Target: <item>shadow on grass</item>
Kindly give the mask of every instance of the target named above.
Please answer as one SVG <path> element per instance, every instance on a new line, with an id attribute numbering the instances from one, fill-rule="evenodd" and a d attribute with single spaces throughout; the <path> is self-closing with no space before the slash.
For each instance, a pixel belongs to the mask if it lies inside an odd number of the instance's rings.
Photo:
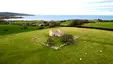
<path id="1" fill-rule="evenodd" d="M 50 27 L 49 26 L 45 27 L 42 29 L 38 28 L 40 27 L 32 26 L 26 27 L 15 25 L 0 25 L 0 36 L 4 35 L 13 34 L 24 32 L 26 32 L 38 30 L 49 29 Z M 53 27 L 51 28 L 56 28 L 60 26 L 55 26 L 57 27 Z"/>
<path id="2" fill-rule="evenodd" d="M 0 25 L 0 36 L 11 34 L 17 34 L 15 33 L 25 32 L 37 30 L 36 27 L 29 27 L 25 28 L 22 26 L 10 25 Z"/>

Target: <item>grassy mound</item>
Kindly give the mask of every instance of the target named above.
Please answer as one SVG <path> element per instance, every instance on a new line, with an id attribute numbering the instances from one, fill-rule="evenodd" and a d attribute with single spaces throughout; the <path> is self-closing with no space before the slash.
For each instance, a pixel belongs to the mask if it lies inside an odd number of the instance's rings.
<path id="1" fill-rule="evenodd" d="M 100 30 L 92 29 L 77 28 L 63 27 L 57 27 L 59 28 L 54 28 L 39 30 L 27 32 L 20 32 L 12 34 L 5 35 L 1 35 L 0 38 L 0 64 L 113 64 L 113 55 L 112 57 L 113 51 L 113 32 L 109 31 Z M 44 46 L 39 43 L 36 42 L 31 39 L 37 36 L 41 37 L 40 38 L 40 41 L 43 42 L 48 39 L 48 31 L 51 30 L 56 30 L 59 29 L 65 33 L 72 34 L 75 36 L 81 36 L 81 38 L 72 45 L 66 46 L 62 48 L 63 49 L 57 51 Z M 12 28 L 14 28 L 13 26 Z"/>

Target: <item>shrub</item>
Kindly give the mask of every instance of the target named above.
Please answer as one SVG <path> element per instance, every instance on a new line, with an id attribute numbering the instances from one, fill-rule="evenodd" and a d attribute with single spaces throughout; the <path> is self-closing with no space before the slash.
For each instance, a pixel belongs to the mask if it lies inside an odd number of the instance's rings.
<path id="1" fill-rule="evenodd" d="M 89 23 L 95 23 L 99 21 L 96 20 L 88 20 Z"/>
<path id="2" fill-rule="evenodd" d="M 22 26 L 25 24 L 23 23 L 16 23 L 12 22 L 11 24 L 13 25 L 17 25 Z"/>
<path id="3" fill-rule="evenodd" d="M 39 24 L 39 29 L 44 29 L 44 25 L 43 24 Z"/>
<path id="4" fill-rule="evenodd" d="M 60 25 L 60 23 L 55 21 L 50 21 L 49 23 L 49 27 L 61 26 Z"/>
<path id="5" fill-rule="evenodd" d="M 77 20 L 72 20 L 72 23 L 68 26 L 79 26 L 85 23 L 89 23 L 89 21 L 87 20 L 83 20 L 75 19 Z"/>
<path id="6" fill-rule="evenodd" d="M 65 34 L 60 37 L 60 41 L 64 43 L 71 44 L 74 42 L 73 35 L 69 34 Z"/>
<path id="7" fill-rule="evenodd" d="M 28 29 L 28 26 L 25 24 L 23 24 L 23 29 Z"/>
<path id="8" fill-rule="evenodd" d="M 58 21 L 61 22 L 66 22 L 68 20 L 61 20 L 63 21 Z"/>
<path id="9" fill-rule="evenodd" d="M 98 22 L 113 22 L 111 20 L 107 20 L 97 19 Z"/>
<path id="10" fill-rule="evenodd" d="M 23 29 L 28 29 L 28 27 L 26 26 L 24 26 Z"/>
<path id="11" fill-rule="evenodd" d="M 36 22 L 32 22 L 28 24 L 30 25 L 28 26 L 36 26 Z"/>
<path id="12" fill-rule="evenodd" d="M 4 31 L 9 31 L 6 29 L 4 29 Z"/>
<path id="13" fill-rule="evenodd" d="M 102 22 L 104 20 L 100 19 L 97 19 L 97 21 Z"/>
<path id="14" fill-rule="evenodd" d="M 45 21 L 43 22 L 44 26 L 49 26 L 49 22 Z"/>
<path id="15" fill-rule="evenodd" d="M 30 26 L 30 23 L 26 23 L 23 25 L 27 26 Z"/>
<path id="16" fill-rule="evenodd" d="M 47 39 L 47 43 L 51 46 L 54 45 L 54 39 L 53 41 L 52 37 L 50 37 Z"/>

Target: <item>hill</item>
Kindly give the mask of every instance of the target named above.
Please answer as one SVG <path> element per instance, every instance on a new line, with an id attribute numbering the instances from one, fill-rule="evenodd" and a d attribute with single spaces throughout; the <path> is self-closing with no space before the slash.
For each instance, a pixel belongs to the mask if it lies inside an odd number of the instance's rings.
<path id="1" fill-rule="evenodd" d="M 0 12 L 0 16 L 34 16 L 30 14 L 19 13 L 7 12 Z"/>

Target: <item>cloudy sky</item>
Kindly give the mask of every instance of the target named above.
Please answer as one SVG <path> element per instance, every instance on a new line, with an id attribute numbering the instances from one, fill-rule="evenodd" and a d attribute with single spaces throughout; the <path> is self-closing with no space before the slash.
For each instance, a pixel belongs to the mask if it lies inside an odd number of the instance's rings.
<path id="1" fill-rule="evenodd" d="M 1 0 L 0 3 L 0 12 L 16 12 L 21 13 L 36 14 L 51 15 L 113 15 L 113 0 Z"/>

